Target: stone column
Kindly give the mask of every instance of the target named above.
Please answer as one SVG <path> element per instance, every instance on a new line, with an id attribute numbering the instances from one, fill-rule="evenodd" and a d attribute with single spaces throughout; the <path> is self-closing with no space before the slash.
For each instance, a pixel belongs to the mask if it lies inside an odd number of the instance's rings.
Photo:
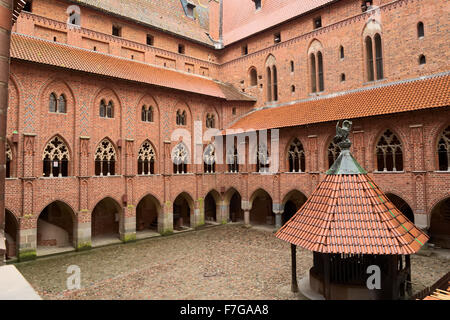
<path id="1" fill-rule="evenodd" d="M 273 207 L 272 211 L 274 212 L 275 216 L 275 229 L 278 230 L 282 225 L 282 215 L 284 212 L 284 206 L 283 204 L 273 203 Z"/>
<path id="2" fill-rule="evenodd" d="M 246 226 L 250 226 L 250 210 L 244 210 L 244 223 Z"/>
<path id="3" fill-rule="evenodd" d="M 83 209 L 78 212 L 76 232 L 74 239 L 75 243 L 75 247 L 77 251 L 81 251 L 91 249 L 92 245 L 91 238 L 91 213 L 88 209 Z"/>
<path id="4" fill-rule="evenodd" d="M 36 258 L 37 239 L 37 219 L 31 215 L 26 214 L 20 219 L 19 226 L 19 242 L 18 255 L 19 261 L 23 261 L 32 260 Z"/>
<path id="5" fill-rule="evenodd" d="M 5 179 L 6 159 L 5 154 L 6 132 L 7 119 L 8 97 L 9 67 L 10 45 L 10 39 L 12 24 L 12 0 L 6 1 L 1 0 L 0 3 L 0 265 L 2 265 L 4 261 L 4 255 L 6 250 L 4 236 L 4 222 L 5 200 Z"/>
<path id="6" fill-rule="evenodd" d="M 124 204 L 123 211 L 123 215 L 120 220 L 119 228 L 120 238 L 123 242 L 130 242 L 136 240 L 136 207 L 131 204 Z"/>
<path id="7" fill-rule="evenodd" d="M 194 228 L 205 224 L 204 202 L 204 198 L 200 198 L 196 201 L 194 201 L 194 209 L 193 222 L 191 218 L 191 227 Z"/>
<path id="8" fill-rule="evenodd" d="M 225 202 L 223 201 L 218 205 L 216 207 L 216 212 L 218 213 L 217 218 L 217 222 L 219 223 L 226 224 L 228 221 L 230 206 L 229 204 L 225 204 Z"/>
<path id="9" fill-rule="evenodd" d="M 161 235 L 165 235 L 172 234 L 174 226 L 173 225 L 173 205 L 171 201 L 167 200 L 166 201 L 163 205 L 161 210 L 158 214 L 158 231 Z"/>

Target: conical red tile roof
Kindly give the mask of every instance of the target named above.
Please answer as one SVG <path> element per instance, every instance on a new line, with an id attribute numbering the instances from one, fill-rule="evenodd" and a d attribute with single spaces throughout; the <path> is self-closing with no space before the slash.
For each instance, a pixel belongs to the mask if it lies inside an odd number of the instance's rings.
<path id="1" fill-rule="evenodd" d="M 276 237 L 309 250 L 324 253 L 367 254 L 411 254 L 416 252 L 428 241 L 428 237 L 401 213 L 389 200 L 370 177 L 364 173 L 357 174 L 328 174 L 300 210 L 276 233 Z"/>

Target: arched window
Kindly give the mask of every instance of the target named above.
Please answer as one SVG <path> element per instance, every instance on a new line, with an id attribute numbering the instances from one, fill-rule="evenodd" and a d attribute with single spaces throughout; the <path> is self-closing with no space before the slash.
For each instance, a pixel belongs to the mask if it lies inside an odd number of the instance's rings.
<path id="1" fill-rule="evenodd" d="M 310 56 L 310 64 L 311 70 L 310 70 L 311 88 L 311 92 L 315 93 L 316 91 L 317 93 L 316 78 L 316 59 L 314 54 L 312 53 Z"/>
<path id="2" fill-rule="evenodd" d="M 64 95 L 65 94 L 61 94 L 58 101 L 58 112 L 61 113 L 66 113 L 67 109 L 66 111 L 66 99 Z"/>
<path id="3" fill-rule="evenodd" d="M 450 171 L 450 124 L 443 132 L 440 136 L 438 142 L 438 154 L 439 170 L 442 171 Z"/>
<path id="4" fill-rule="evenodd" d="M 265 144 L 260 144 L 262 145 L 258 145 L 257 158 L 256 172 L 261 172 L 259 173 L 268 172 L 269 170 L 269 166 L 270 162 L 269 159 L 269 155 L 267 147 Z"/>
<path id="5" fill-rule="evenodd" d="M 374 81 L 373 59 L 373 56 L 372 39 L 368 36 L 367 36 L 365 41 L 366 49 L 366 59 L 367 77 L 367 81 Z"/>
<path id="6" fill-rule="evenodd" d="M 403 171 L 403 160 L 402 145 L 400 141 L 394 133 L 388 129 L 384 133 L 380 138 L 376 146 L 377 166 L 377 171 Z"/>
<path id="7" fill-rule="evenodd" d="M 178 110 L 177 113 L 177 125 L 186 125 L 186 111 L 184 111 Z"/>
<path id="8" fill-rule="evenodd" d="M 290 72 L 293 73 L 295 69 L 294 68 L 294 61 L 290 61 Z"/>
<path id="9" fill-rule="evenodd" d="M 278 93 L 277 76 L 277 69 L 275 65 L 272 67 L 273 77 L 273 99 L 274 101 L 278 101 Z"/>
<path id="10" fill-rule="evenodd" d="M 141 121 L 146 122 L 147 120 L 147 110 L 145 105 L 143 105 L 141 111 Z"/>
<path id="11" fill-rule="evenodd" d="M 99 113 L 100 117 L 106 117 L 106 104 L 104 100 L 101 100 L 100 104 Z"/>
<path id="12" fill-rule="evenodd" d="M 109 118 L 113 118 L 114 116 L 114 106 L 112 101 L 109 101 L 109 102 L 106 108 L 106 117 Z"/>
<path id="13" fill-rule="evenodd" d="M 6 178 L 10 178 L 12 175 L 11 169 L 12 157 L 12 151 L 9 144 L 7 142 L 6 145 L 6 171 L 5 176 Z"/>
<path id="14" fill-rule="evenodd" d="M 115 175 L 115 165 L 117 157 L 116 156 L 116 152 L 114 147 L 108 139 L 103 139 L 99 144 L 96 150 L 95 157 L 95 176 L 106 176 Z"/>
<path id="15" fill-rule="evenodd" d="M 56 95 L 55 93 L 51 93 L 49 99 L 49 112 L 57 112 L 57 100 Z"/>
<path id="16" fill-rule="evenodd" d="M 375 44 L 376 62 L 377 80 L 383 79 L 384 78 L 383 71 L 383 64 L 382 51 L 382 47 L 381 36 L 377 33 L 374 38 Z"/>
<path id="17" fill-rule="evenodd" d="M 176 117 L 176 124 L 179 125 L 181 124 L 181 111 L 179 110 L 177 110 Z"/>
<path id="18" fill-rule="evenodd" d="M 69 152 L 67 147 L 64 142 L 60 138 L 56 136 L 47 144 L 44 150 L 43 157 L 43 177 L 68 177 L 68 172 Z"/>
<path id="19" fill-rule="evenodd" d="M 419 56 L 419 64 L 421 65 L 426 64 L 426 58 L 423 54 Z"/>
<path id="20" fill-rule="evenodd" d="M 206 147 L 203 154 L 204 168 L 204 173 L 215 173 L 215 146 L 211 143 L 206 146 Z"/>
<path id="21" fill-rule="evenodd" d="M 209 112 L 206 116 L 206 128 L 215 128 L 215 116 L 213 114 L 209 114 Z"/>
<path id="22" fill-rule="evenodd" d="M 291 144 L 288 151 L 289 171 L 290 172 L 305 172 L 305 154 L 303 146 L 299 139 L 295 138 L 293 142 Z"/>
<path id="23" fill-rule="evenodd" d="M 423 22 L 419 22 L 417 25 L 417 32 L 418 38 L 423 38 L 424 36 L 424 26 Z"/>
<path id="24" fill-rule="evenodd" d="M 153 114 L 153 107 L 151 106 L 150 105 L 147 111 L 147 122 L 152 122 L 154 121 Z"/>
<path id="25" fill-rule="evenodd" d="M 341 45 L 339 51 L 340 59 L 344 59 L 345 56 L 344 51 L 344 47 L 342 46 Z"/>
<path id="26" fill-rule="evenodd" d="M 319 90 L 320 92 L 324 91 L 324 80 L 323 67 L 323 63 L 322 54 L 320 51 L 317 53 L 318 67 L 318 71 L 319 86 Z"/>
<path id="27" fill-rule="evenodd" d="M 173 162 L 174 174 L 183 174 L 187 173 L 187 165 L 189 161 L 189 153 L 187 148 L 185 144 L 181 142 L 174 147 L 174 148 L 172 152 L 172 160 Z"/>
<path id="28" fill-rule="evenodd" d="M 228 150 L 227 154 L 228 172 L 233 173 L 238 173 L 239 171 L 238 152 L 236 147 L 235 147 L 232 149 Z"/>
<path id="29" fill-rule="evenodd" d="M 138 174 L 141 175 L 147 175 L 154 174 L 155 172 L 155 158 L 156 158 L 154 149 L 149 141 L 145 141 L 140 148 L 138 154 Z"/>
<path id="30" fill-rule="evenodd" d="M 329 144 L 327 151 L 328 156 L 328 160 L 329 168 L 332 166 L 340 154 L 341 150 L 339 146 L 333 141 Z"/>
<path id="31" fill-rule="evenodd" d="M 270 102 L 272 101 L 272 73 L 270 67 L 267 67 L 267 101 Z"/>
<path id="32" fill-rule="evenodd" d="M 252 86 L 256 86 L 257 84 L 257 72 L 255 68 L 251 68 L 250 73 L 250 85 Z"/>

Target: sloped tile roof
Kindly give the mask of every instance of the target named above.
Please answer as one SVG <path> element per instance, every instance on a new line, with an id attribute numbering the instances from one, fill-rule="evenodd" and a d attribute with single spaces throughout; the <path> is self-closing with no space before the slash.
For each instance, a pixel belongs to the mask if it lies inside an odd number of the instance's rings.
<path id="1" fill-rule="evenodd" d="M 140 62 L 92 51 L 69 46 L 13 33 L 11 38 L 11 58 L 22 60 L 96 74 L 111 77 L 133 81 L 200 94 L 230 100 L 254 101 L 254 99 L 246 95 L 242 94 L 236 89 L 232 90 L 229 85 L 221 83 L 205 77 L 195 75 L 155 66 Z"/>
<path id="2" fill-rule="evenodd" d="M 263 109 L 254 111 L 239 119 L 231 125 L 229 129 L 253 129 L 257 130 L 278 128 L 349 119 L 388 114 L 447 106 L 450 106 L 450 72 L 418 80 L 401 82 L 339 95 L 333 95 L 328 98 L 314 99 L 283 106 Z"/>
<path id="3" fill-rule="evenodd" d="M 404 255 L 415 253 L 428 241 L 428 237 L 402 214 L 389 200 L 367 174 L 327 175 L 300 210 L 276 233 L 276 237 L 309 250 L 324 253 L 367 254 L 387 254 L 391 255 L 400 254 Z"/>
<path id="4" fill-rule="evenodd" d="M 166 31 L 209 45 L 214 45 L 206 33 L 209 31 L 209 14 L 208 1 L 192 1 L 196 6 L 196 18 L 195 20 L 186 16 L 181 0 L 85 0 L 71 0 L 81 5 L 86 5 L 105 12 L 110 13 L 142 23 Z"/>
<path id="5" fill-rule="evenodd" d="M 245 1 L 239 0 L 224 0 L 224 9 L 223 24 L 224 32 L 223 36 L 225 45 L 230 44 L 290 19 L 306 13 L 310 11 L 336 1 L 336 0 L 264 0 L 260 10 L 255 10 L 255 6 L 254 2 L 249 0 Z"/>

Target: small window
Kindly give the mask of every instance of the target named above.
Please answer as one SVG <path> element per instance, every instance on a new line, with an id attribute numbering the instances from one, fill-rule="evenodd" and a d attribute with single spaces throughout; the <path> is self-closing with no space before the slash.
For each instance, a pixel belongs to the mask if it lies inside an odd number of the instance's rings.
<path id="1" fill-rule="evenodd" d="M 261 0 L 253 0 L 255 4 L 255 10 L 257 10 L 261 9 L 262 3 L 261 5 Z"/>
<path id="2" fill-rule="evenodd" d="M 344 59 L 345 55 L 344 51 L 344 47 L 342 46 L 341 45 L 339 51 L 340 59 Z"/>
<path id="3" fill-rule="evenodd" d="M 93 51 L 97 51 L 97 47 L 95 45 L 93 48 Z"/>
<path id="4" fill-rule="evenodd" d="M 121 37 L 121 27 L 114 25 L 112 27 L 112 35 L 114 36 Z"/>
<path id="5" fill-rule="evenodd" d="M 232 115 L 236 115 L 236 107 L 233 107 L 232 110 Z"/>
<path id="6" fill-rule="evenodd" d="M 419 64 L 422 65 L 426 64 L 426 57 L 424 55 L 420 55 L 419 60 Z"/>
<path id="7" fill-rule="evenodd" d="M 296 88 L 295 87 L 293 84 L 291 87 L 291 93 L 295 93 Z"/>
<path id="8" fill-rule="evenodd" d="M 187 3 L 186 10 L 186 15 L 191 18 L 195 18 L 194 15 L 195 8 L 195 4 L 191 3 Z"/>
<path id="9" fill-rule="evenodd" d="M 57 112 L 57 99 L 55 93 L 51 93 L 49 101 L 49 112 Z"/>
<path id="10" fill-rule="evenodd" d="M 342 73 L 340 76 L 340 81 L 343 82 L 347 79 L 346 78 L 345 73 Z"/>
<path id="11" fill-rule="evenodd" d="M 418 38 L 423 38 L 424 36 L 424 26 L 423 22 L 419 22 L 417 25 L 417 28 Z"/>
<path id="12" fill-rule="evenodd" d="M 154 44 L 154 37 L 152 35 L 148 34 L 147 35 L 146 41 L 147 45 L 153 46 Z"/>
<path id="13" fill-rule="evenodd" d="M 185 46 L 183 44 L 179 44 L 178 47 L 178 53 L 183 54 L 185 54 Z"/>
<path id="14" fill-rule="evenodd" d="M 290 61 L 290 72 L 293 73 L 294 71 L 294 61 Z"/>
<path id="15" fill-rule="evenodd" d="M 27 1 L 26 1 L 24 6 L 23 9 L 23 10 L 28 12 L 32 12 L 32 2 L 33 1 L 29 0 Z"/>
<path id="16" fill-rule="evenodd" d="M 362 11 L 363 12 L 367 12 L 365 11 L 369 10 L 373 3 L 373 0 L 363 0 L 362 3 L 361 7 Z"/>
<path id="17" fill-rule="evenodd" d="M 274 36 L 274 43 L 280 43 L 281 41 L 281 33 L 277 32 L 279 33 L 275 33 Z"/>
<path id="18" fill-rule="evenodd" d="M 242 48 L 242 55 L 247 55 L 248 53 L 248 45 L 244 45 Z"/>
<path id="19" fill-rule="evenodd" d="M 257 72 L 255 68 L 252 68 L 250 71 L 250 85 L 253 86 L 257 86 Z"/>
<path id="20" fill-rule="evenodd" d="M 57 37 L 53 37 L 53 41 L 56 42 L 57 42 Z"/>
<path id="21" fill-rule="evenodd" d="M 322 22 L 321 17 L 318 17 L 314 19 L 314 29 L 317 29 L 322 27 Z"/>

